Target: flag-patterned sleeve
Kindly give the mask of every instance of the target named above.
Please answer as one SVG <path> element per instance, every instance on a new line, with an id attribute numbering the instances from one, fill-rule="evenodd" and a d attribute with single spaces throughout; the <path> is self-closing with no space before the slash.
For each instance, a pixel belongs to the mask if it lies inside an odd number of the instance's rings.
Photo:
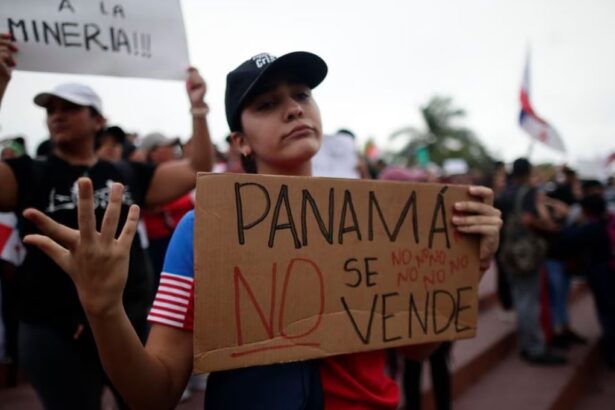
<path id="1" fill-rule="evenodd" d="M 168 247 L 157 293 L 148 317 L 149 322 L 161 324 L 187 330 L 193 330 L 194 288 L 194 265 L 193 237 L 194 229 L 194 212 L 190 211 L 185 215 L 177 226 L 174 232 Z"/>

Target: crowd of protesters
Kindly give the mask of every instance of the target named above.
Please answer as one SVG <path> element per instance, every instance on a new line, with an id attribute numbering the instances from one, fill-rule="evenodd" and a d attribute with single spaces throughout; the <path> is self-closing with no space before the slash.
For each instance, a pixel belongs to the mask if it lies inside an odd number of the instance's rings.
<path id="1" fill-rule="evenodd" d="M 478 178 L 462 159 L 428 168 L 387 165 L 383 159 L 358 156 L 355 135 L 346 128 L 323 138 L 318 109 L 310 93 L 327 75 L 326 63 L 311 53 L 291 53 L 278 59 L 262 54 L 241 64 L 227 76 L 226 112 L 230 130 L 225 150 L 212 145 L 207 126 L 206 84 L 196 69 L 188 70 L 186 84 L 192 133 L 188 142 L 158 133 L 138 136 L 106 123 L 102 102 L 94 90 L 82 84 L 68 83 L 37 95 L 33 102 L 46 110 L 50 139 L 40 146 L 34 159 L 27 155 L 24 139 L 14 139 L 2 146 L 0 211 L 14 212 L 12 226 L 26 242 L 23 260 L 3 258 L 1 276 L 5 355 L 21 366 L 47 409 L 98 409 L 104 385 L 113 389 L 119 407 L 169 407 L 188 394 L 186 383 L 191 366 L 192 318 L 185 315 L 178 327 L 167 326 L 163 282 L 178 281 L 192 285 L 192 242 L 195 175 L 197 171 L 266 173 L 478 185 L 490 185 L 491 189 L 472 187 L 469 192 L 484 204 L 461 202 L 460 207 L 487 220 L 480 226 L 461 216 L 455 223 L 460 231 L 481 235 L 481 270 L 485 271 L 492 261 L 497 265 L 499 293 L 503 308 L 517 311 L 519 353 L 524 360 L 537 365 L 565 364 L 565 349 L 588 341 L 574 330 L 567 314 L 571 277 L 584 277 L 593 293 L 603 334 L 603 350 L 610 365 L 615 366 L 615 346 L 614 267 L 615 222 L 608 212 L 614 189 L 595 181 L 581 181 L 570 168 L 563 168 L 553 181 L 538 180 L 528 160 L 516 160 L 508 173 L 505 164 L 494 164 L 492 178 Z M 338 408 L 397 408 L 401 395 L 395 379 L 383 376 L 388 356 L 383 352 L 369 352 L 305 362 L 263 366 L 211 375 L 206 399 L 207 409 L 236 408 L 261 401 L 259 408 Z M 403 389 L 408 408 L 420 408 L 421 361 L 429 356 L 439 409 L 451 407 L 449 362 L 450 343 L 411 347 L 404 351 Z M 0 103 L 10 80 L 17 47 L 6 35 L 0 35 Z M 511 264 L 507 255 L 529 239 L 545 252 L 529 255 L 529 262 L 521 267 Z M 126 276 L 114 282 L 106 280 L 91 284 L 104 267 L 121 269 L 125 263 Z M 281 148 L 272 147 L 266 132 L 278 132 L 275 127 L 287 129 L 289 137 Z M 87 261 L 79 249 L 90 242 L 99 245 Z M 540 308 L 550 311 L 551 326 L 540 325 Z M 549 299 L 541 304 L 541 279 L 547 278 Z M 500 212 L 490 205 L 494 195 L 504 221 L 501 229 Z M 114 240 L 125 249 L 111 253 Z M 143 207 L 140 218 L 133 203 Z M 270 119 L 280 112 L 281 123 Z M 124 312 L 112 311 L 119 303 Z M 498 241 L 503 245 L 495 258 Z"/>
<path id="2" fill-rule="evenodd" d="M 518 345 L 521 356 L 530 363 L 542 365 L 558 365 L 567 363 L 565 351 L 576 345 L 587 344 L 587 339 L 575 331 L 569 317 L 570 283 L 575 278 L 584 279 L 592 292 L 602 333 L 601 345 L 606 363 L 613 368 L 615 363 L 615 300 L 609 296 L 615 292 L 615 217 L 613 211 L 615 203 L 610 195 L 612 189 L 612 179 L 602 182 L 595 179 L 581 180 L 573 169 L 565 166 L 555 169 L 551 176 L 540 170 L 535 169 L 527 159 L 519 158 L 513 162 L 510 173 L 503 183 L 500 175 L 496 205 L 502 210 L 504 221 L 501 244 L 498 256 L 499 292 L 503 306 L 507 309 L 513 308 L 517 314 Z M 547 317 L 547 325 L 543 324 L 540 317 Z M 520 266 L 519 260 L 525 261 L 525 266 Z"/>

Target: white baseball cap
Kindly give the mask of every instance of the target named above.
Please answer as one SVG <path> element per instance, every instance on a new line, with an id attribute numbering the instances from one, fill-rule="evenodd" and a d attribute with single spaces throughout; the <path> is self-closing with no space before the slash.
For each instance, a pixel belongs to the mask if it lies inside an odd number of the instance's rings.
<path id="1" fill-rule="evenodd" d="M 81 106 L 91 107 L 95 109 L 98 113 L 102 115 L 102 102 L 100 98 L 93 89 L 85 85 L 77 83 L 65 83 L 57 86 L 50 92 L 44 92 L 37 94 L 34 98 L 34 103 L 39 106 L 43 107 L 47 107 L 52 97 L 56 97 Z"/>
<path id="2" fill-rule="evenodd" d="M 142 150 L 148 152 L 156 147 L 174 145 L 180 142 L 179 138 L 169 138 L 158 132 L 153 132 L 144 137 L 137 146 Z"/>

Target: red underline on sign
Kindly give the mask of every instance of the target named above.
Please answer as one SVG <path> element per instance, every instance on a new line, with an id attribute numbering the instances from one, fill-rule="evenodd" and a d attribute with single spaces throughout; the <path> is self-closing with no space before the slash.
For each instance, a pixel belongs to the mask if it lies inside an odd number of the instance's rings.
<path id="1" fill-rule="evenodd" d="M 283 345 L 272 346 L 257 348 L 241 352 L 237 352 L 231 353 L 231 357 L 239 357 L 255 353 L 271 350 L 275 350 L 286 349 L 300 346 L 307 347 L 320 347 L 320 343 L 313 342 L 315 343 L 305 342 L 307 343 L 298 343 Z"/>

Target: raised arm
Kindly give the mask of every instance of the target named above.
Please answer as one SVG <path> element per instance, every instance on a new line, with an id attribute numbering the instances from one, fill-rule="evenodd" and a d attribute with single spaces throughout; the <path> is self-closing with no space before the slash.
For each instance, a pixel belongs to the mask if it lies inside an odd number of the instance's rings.
<path id="1" fill-rule="evenodd" d="M 144 349 L 125 312 L 122 302 L 122 294 L 127 280 L 130 248 L 136 231 L 140 211 L 136 205 L 131 206 L 126 222 L 117 240 L 114 235 L 117 229 L 123 192 L 122 184 L 112 184 L 109 204 L 102 222 L 100 232 L 96 231 L 91 180 L 82 177 L 78 182 L 79 193 L 78 214 L 79 230 L 71 229 L 56 222 L 37 210 L 29 209 L 24 212 L 24 216 L 34 223 L 45 235 L 28 235 L 24 242 L 38 247 L 55 261 L 72 279 L 94 335 L 102 363 L 109 377 L 131 408 L 140 409 L 167 409 L 175 406 L 189 376 L 192 364 L 192 336 L 190 332 L 154 325 Z"/>
<path id="2" fill-rule="evenodd" d="M 16 64 L 14 55 L 18 50 L 15 44 L 11 39 L 10 33 L 0 33 L 0 107 L 5 92 L 12 75 L 12 71 Z"/>
<path id="3" fill-rule="evenodd" d="M 13 68 L 16 64 L 13 53 L 17 53 L 17 48 L 8 33 L 0 33 L 0 107 L 2 106 L 2 102 L 6 89 L 11 78 Z M 0 161 L 0 211 L 5 212 L 14 210 L 17 206 L 18 188 L 16 179 L 9 166 Z"/>
<path id="4" fill-rule="evenodd" d="M 0 162 L 0 212 L 11 212 L 15 210 L 17 206 L 18 196 L 18 186 L 17 181 L 13 172 L 7 164 L 1 161 Z"/>
<path id="5" fill-rule="evenodd" d="M 192 67 L 188 69 L 189 75 L 186 85 L 186 90 L 190 101 L 191 107 L 190 112 L 192 116 L 192 125 L 193 147 L 190 160 L 193 170 L 207 172 L 212 170 L 214 158 L 214 151 L 209 132 L 207 121 L 207 115 L 210 109 L 204 100 L 206 92 L 206 84 L 196 68 Z"/>
<path id="6" fill-rule="evenodd" d="M 146 196 L 146 206 L 163 205 L 183 195 L 195 187 L 196 172 L 203 171 L 211 171 L 213 162 L 213 148 L 207 123 L 207 114 L 209 109 L 204 100 L 206 92 L 206 85 L 203 79 L 195 68 L 189 68 L 188 73 L 188 78 L 186 82 L 186 88 L 191 107 L 190 111 L 192 118 L 193 146 L 191 158 L 164 163 L 158 166 L 152 178 L 151 184 Z"/>

